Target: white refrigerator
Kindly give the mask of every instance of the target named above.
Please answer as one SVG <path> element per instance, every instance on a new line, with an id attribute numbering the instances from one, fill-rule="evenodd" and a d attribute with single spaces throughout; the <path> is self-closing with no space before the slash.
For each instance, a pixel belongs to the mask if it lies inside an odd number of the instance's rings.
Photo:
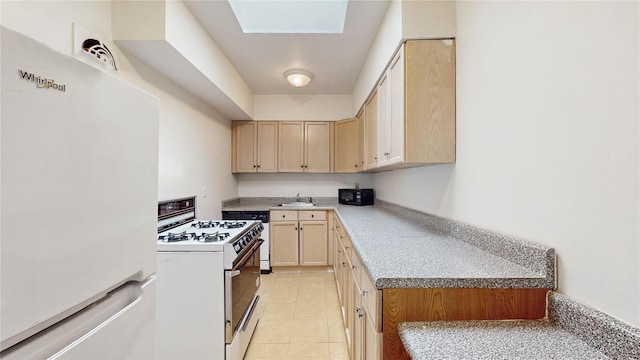
<path id="1" fill-rule="evenodd" d="M 112 74 L 49 48 L 29 38 L 0 26 L 0 336 L 0 359 L 141 359 L 154 357 L 155 292 L 159 103 L 157 99 Z"/>

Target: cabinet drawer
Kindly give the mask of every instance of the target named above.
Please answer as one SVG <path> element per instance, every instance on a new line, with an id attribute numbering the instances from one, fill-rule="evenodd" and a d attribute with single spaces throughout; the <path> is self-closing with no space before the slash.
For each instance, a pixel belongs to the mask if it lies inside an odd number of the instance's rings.
<path id="1" fill-rule="evenodd" d="M 318 210 L 319 211 L 300 211 L 298 212 L 298 216 L 299 220 L 303 221 L 304 220 L 315 220 L 322 221 L 326 220 L 326 211 L 322 211 Z"/>
<path id="2" fill-rule="evenodd" d="M 279 211 L 271 211 L 270 215 L 271 221 L 287 221 L 298 220 L 298 211 L 293 210 L 285 211 L 281 211 L 277 210 Z"/>
<path id="3" fill-rule="evenodd" d="M 381 309 L 382 301 L 382 290 L 377 290 L 373 284 L 373 282 L 370 278 L 366 271 L 362 271 L 361 276 L 361 286 L 363 297 L 363 304 L 371 318 L 378 332 L 382 332 L 382 324 L 381 317 L 382 313 Z"/>

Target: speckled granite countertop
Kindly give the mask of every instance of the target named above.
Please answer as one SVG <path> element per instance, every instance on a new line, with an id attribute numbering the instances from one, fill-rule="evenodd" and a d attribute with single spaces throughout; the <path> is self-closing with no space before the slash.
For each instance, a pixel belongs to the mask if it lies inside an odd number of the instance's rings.
<path id="1" fill-rule="evenodd" d="M 551 292 L 548 299 L 549 307 L 549 320 L 503 321 L 402 322 L 398 325 L 399 334 L 406 349 L 413 360 L 472 359 L 619 359 L 640 359 L 640 329 L 632 327 L 597 310 L 579 302 L 563 294 Z"/>
<path id="2" fill-rule="evenodd" d="M 555 288 L 555 255 L 552 249 L 491 233 L 452 221 L 417 212 L 379 201 L 375 206 L 358 207 L 338 204 L 322 199 L 317 207 L 287 208 L 274 206 L 279 203 L 287 202 L 288 198 L 256 198 L 260 200 L 229 202 L 223 204 L 223 210 L 335 210 L 368 272 L 378 289 L 389 288 Z"/>
<path id="3" fill-rule="evenodd" d="M 411 358 L 415 360 L 424 360 L 505 359 L 537 359 L 541 360 L 552 359 L 611 359 L 604 354 L 599 352 L 568 332 L 546 320 L 533 320 L 529 321 L 466 321 L 444 322 L 423 322 L 401 323 L 399 327 L 399 332 L 404 345 Z"/>
<path id="4" fill-rule="evenodd" d="M 424 221 L 388 211 L 388 208 L 375 206 L 360 208 L 342 205 L 337 207 L 338 214 L 354 245 L 377 288 L 553 288 L 553 280 L 533 267 L 526 267 L 456 238 Z"/>

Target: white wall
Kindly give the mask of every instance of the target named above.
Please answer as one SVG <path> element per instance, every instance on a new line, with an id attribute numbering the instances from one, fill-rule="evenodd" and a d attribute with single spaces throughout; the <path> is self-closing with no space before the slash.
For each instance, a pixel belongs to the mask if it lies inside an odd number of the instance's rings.
<path id="1" fill-rule="evenodd" d="M 364 64 L 353 90 L 353 113 L 356 114 L 362 106 L 371 92 L 392 56 L 399 47 L 402 39 L 402 9 L 401 0 L 392 0 L 369 51 L 368 57 Z"/>
<path id="2" fill-rule="evenodd" d="M 237 183 L 235 177 L 230 174 L 230 157 L 229 153 L 231 136 L 230 121 L 224 118 L 211 109 L 142 64 L 118 51 L 116 57 L 120 60 L 119 75 L 154 95 L 160 99 L 160 147 L 159 170 L 159 200 L 194 195 L 198 195 L 198 216 L 203 218 L 210 217 L 219 218 L 220 200 L 237 196 Z M 76 22 L 97 33 L 111 40 L 111 1 L 2 1 L 0 19 L 3 25 L 25 34 L 50 46 L 54 49 L 68 55 L 72 55 L 72 23 Z M 206 189 L 207 197 L 201 198 L 203 185 Z M 213 170 L 218 167 L 223 170 L 218 172 Z"/>
<path id="3" fill-rule="evenodd" d="M 241 174 L 239 177 L 239 197 L 295 197 L 297 193 L 304 197 L 338 197 L 338 188 L 353 188 L 357 182 L 361 188 L 368 188 L 372 187 L 373 182 L 371 174 Z"/>
<path id="4" fill-rule="evenodd" d="M 559 263 L 559 290 L 631 324 L 640 325 L 639 121 L 640 117 L 639 2 L 495 2 L 465 1 L 457 3 L 457 163 L 375 174 L 374 183 L 378 197 L 412 208 L 473 224 L 548 245 L 557 249 Z"/>
<path id="5" fill-rule="evenodd" d="M 436 1 L 432 0 L 426 1 L 406 0 L 402 2 L 402 38 L 407 39 L 425 38 L 429 39 L 440 38 L 449 38 L 456 36 L 456 0 L 450 0 Z"/>
<path id="6" fill-rule="evenodd" d="M 166 21 L 166 41 L 171 44 L 210 81 L 243 111 L 251 117 L 253 113 L 253 92 L 224 54 L 191 12 L 182 1 L 166 1 L 167 16 Z"/>
<path id="7" fill-rule="evenodd" d="M 329 121 L 340 120 L 346 118 L 353 117 L 352 108 L 352 95 L 256 95 L 254 98 L 254 120 L 286 120 L 309 121 Z"/>

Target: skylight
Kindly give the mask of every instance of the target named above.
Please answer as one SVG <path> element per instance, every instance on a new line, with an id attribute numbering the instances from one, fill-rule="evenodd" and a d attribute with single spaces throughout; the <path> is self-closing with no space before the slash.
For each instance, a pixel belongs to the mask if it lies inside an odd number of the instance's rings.
<path id="1" fill-rule="evenodd" d="M 348 0 L 228 0 L 233 11 L 244 33 L 342 33 L 346 15 Z"/>

